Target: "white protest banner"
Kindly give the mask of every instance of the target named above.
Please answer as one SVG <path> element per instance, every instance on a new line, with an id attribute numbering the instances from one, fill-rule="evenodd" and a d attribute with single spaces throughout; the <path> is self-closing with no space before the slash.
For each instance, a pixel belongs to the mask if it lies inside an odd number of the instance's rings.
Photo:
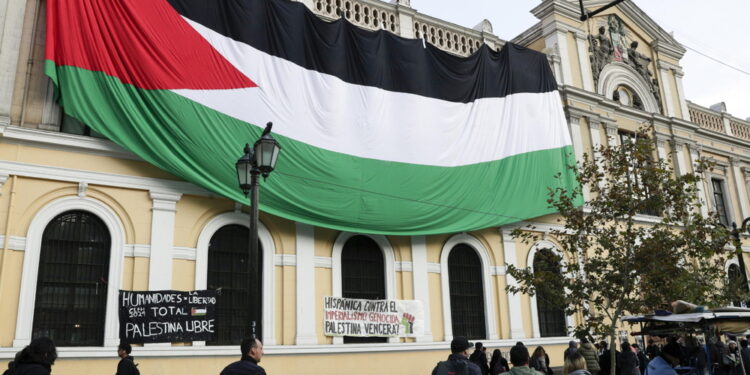
<path id="1" fill-rule="evenodd" d="M 394 337 L 418 337 L 423 335 L 424 329 L 424 313 L 421 301 L 413 300 L 376 300 L 354 299 L 324 296 L 324 335 L 329 336 Z"/>

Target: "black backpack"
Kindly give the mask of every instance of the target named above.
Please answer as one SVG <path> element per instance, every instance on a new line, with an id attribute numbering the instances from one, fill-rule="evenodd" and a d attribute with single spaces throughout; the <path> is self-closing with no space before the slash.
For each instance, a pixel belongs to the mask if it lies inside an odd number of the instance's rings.
<path id="1" fill-rule="evenodd" d="M 445 361 L 438 362 L 438 363 L 432 373 L 432 375 L 468 375 L 468 361 L 450 360 Z"/>

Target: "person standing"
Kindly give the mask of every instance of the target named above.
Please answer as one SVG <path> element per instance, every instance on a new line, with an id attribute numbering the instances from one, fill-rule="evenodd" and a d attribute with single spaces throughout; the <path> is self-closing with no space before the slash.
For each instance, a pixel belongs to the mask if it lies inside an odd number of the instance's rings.
<path id="1" fill-rule="evenodd" d="M 528 348 L 524 346 L 515 345 L 517 346 L 512 347 L 510 351 L 510 359 L 513 366 L 508 372 L 502 374 L 509 375 L 545 375 L 529 367 L 529 360 L 530 360 Z"/>
<path id="2" fill-rule="evenodd" d="M 2 375 L 51 375 L 51 367 L 54 363 L 57 357 L 56 347 L 53 341 L 47 337 L 41 337 L 32 340 L 26 347 L 16 354 L 14 360 L 8 363 L 8 368 Z"/>
<path id="3" fill-rule="evenodd" d="M 577 352 L 578 348 L 578 345 L 576 341 L 575 340 L 571 340 L 570 342 L 569 340 L 569 346 L 564 352 L 564 359 L 566 359 L 568 358 L 570 354 Z"/>
<path id="4" fill-rule="evenodd" d="M 592 375 L 587 369 L 587 363 L 584 357 L 579 353 L 573 353 L 565 359 L 563 369 L 563 375 Z"/>
<path id="5" fill-rule="evenodd" d="M 659 355 L 651 360 L 647 366 L 645 374 L 648 375 L 677 375 L 677 374 L 673 367 L 679 366 L 682 353 L 680 346 L 675 342 L 670 342 L 662 348 Z"/>
<path id="6" fill-rule="evenodd" d="M 640 374 L 638 367 L 638 360 L 636 354 L 632 350 L 631 345 L 627 342 L 623 342 L 621 345 L 621 351 L 618 357 L 618 361 L 620 365 L 619 375 L 633 375 Z"/>
<path id="7" fill-rule="evenodd" d="M 586 368 L 591 374 L 598 375 L 601 369 L 599 363 L 597 351 L 595 347 L 590 343 L 588 339 L 584 337 L 581 340 L 581 344 L 578 353 L 585 359 L 586 363 Z"/>
<path id="8" fill-rule="evenodd" d="M 633 343 L 632 347 L 635 351 L 637 357 L 639 370 L 641 375 L 645 374 L 645 370 L 649 361 L 649 360 L 646 355 L 639 347 L 637 343 Z"/>
<path id="9" fill-rule="evenodd" d="M 137 367 L 137 364 L 134 363 L 134 358 L 130 355 L 132 348 L 130 344 L 125 343 L 121 343 L 118 347 L 117 354 L 121 358 L 118 364 L 117 369 L 116 375 L 141 375 Z"/>
<path id="10" fill-rule="evenodd" d="M 740 351 L 743 364 L 744 371 L 746 375 L 750 375 L 750 348 L 748 344 L 748 340 L 743 338 L 740 342 L 741 349 Z"/>
<path id="11" fill-rule="evenodd" d="M 481 375 L 482 373 L 480 368 L 475 364 L 469 361 L 469 350 L 473 345 L 464 337 L 459 336 L 454 338 L 451 343 L 451 353 L 446 361 L 439 362 L 432 371 L 432 375 L 464 374 L 469 375 Z"/>
<path id="12" fill-rule="evenodd" d="M 649 359 L 649 360 L 653 360 L 655 358 L 660 355 L 660 350 L 658 346 L 655 343 L 653 339 L 648 339 L 648 344 L 646 348 L 646 353 Z"/>
<path id="13" fill-rule="evenodd" d="M 480 368 L 482 375 L 488 375 L 490 369 L 487 362 L 486 350 L 481 342 L 476 342 L 474 351 L 469 358 L 470 361 L 475 364 Z"/>
<path id="14" fill-rule="evenodd" d="M 264 353 L 263 350 L 263 345 L 260 340 L 253 338 L 245 338 L 242 342 L 240 347 L 242 355 L 240 360 L 230 364 L 223 369 L 220 375 L 265 375 L 266 373 L 264 369 L 258 365 Z"/>
<path id="15" fill-rule="evenodd" d="M 534 351 L 530 358 L 529 365 L 532 368 L 544 374 L 550 375 L 552 371 L 549 365 L 549 358 L 546 352 L 542 346 L 538 346 Z"/>
<path id="16" fill-rule="evenodd" d="M 510 369 L 508 362 L 502 355 L 500 349 L 494 349 L 492 357 L 490 364 L 490 375 L 498 375 L 505 372 L 509 371 Z"/>

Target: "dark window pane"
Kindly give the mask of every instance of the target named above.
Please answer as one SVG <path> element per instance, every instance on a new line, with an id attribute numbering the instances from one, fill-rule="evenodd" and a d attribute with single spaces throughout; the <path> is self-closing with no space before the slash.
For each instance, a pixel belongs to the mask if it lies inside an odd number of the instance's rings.
<path id="1" fill-rule="evenodd" d="M 564 290 L 561 288 L 550 288 L 549 285 L 558 285 L 555 283 L 549 283 L 547 288 L 541 288 L 537 289 L 536 297 L 539 322 L 540 333 L 542 337 L 554 337 L 567 336 L 566 319 L 564 309 L 560 304 L 560 298 L 555 298 L 564 295 Z M 543 249 L 536 252 L 533 263 L 534 271 L 535 275 L 542 273 L 548 273 L 557 276 L 562 277 L 560 269 L 559 258 L 553 252 L 548 249 Z"/>
<path id="2" fill-rule="evenodd" d="M 68 211 L 54 218 L 45 229 L 42 240 L 32 334 L 32 338 L 48 336 L 59 346 L 103 346 L 111 239 L 106 225 L 96 216 L 84 211 Z"/>
<path id="3" fill-rule="evenodd" d="M 260 300 L 250 305 L 248 292 L 249 282 L 248 276 L 249 272 L 248 253 L 249 231 L 247 227 L 236 225 L 227 225 L 218 230 L 212 237 L 209 244 L 208 268 L 207 283 L 208 289 L 221 289 L 221 293 L 217 300 L 216 311 L 216 322 L 214 339 L 206 343 L 210 345 L 238 345 L 249 331 L 250 324 L 248 310 L 254 306 L 257 310 L 259 320 L 256 324 L 256 336 L 262 337 L 261 309 L 262 293 L 258 296 Z M 259 274 L 258 283 L 262 278 L 262 266 L 263 256 L 262 247 L 259 242 L 259 255 L 258 266 Z"/>
<path id="4" fill-rule="evenodd" d="M 73 117 L 63 114 L 62 116 L 60 130 L 61 132 L 65 133 L 90 136 L 96 138 L 107 138 L 99 132 L 97 132 L 84 123 Z"/>
<path id="5" fill-rule="evenodd" d="M 448 257 L 449 285 L 453 336 L 464 336 L 470 339 L 486 339 L 484 294 L 481 263 L 478 255 L 474 249 L 464 244 L 459 244 L 452 249 Z"/>
<path id="6" fill-rule="evenodd" d="M 383 252 L 377 244 L 370 238 L 366 236 L 354 236 L 345 243 L 341 256 L 342 260 L 342 297 L 347 298 L 377 300 L 386 298 L 385 289 L 385 272 Z M 344 343 L 382 343 L 387 342 L 387 337 L 354 337 L 344 336 Z"/>
<path id="7" fill-rule="evenodd" d="M 723 181 L 719 179 L 712 179 L 711 181 L 712 183 L 715 208 L 721 224 L 729 227 L 729 222 L 723 188 Z"/>

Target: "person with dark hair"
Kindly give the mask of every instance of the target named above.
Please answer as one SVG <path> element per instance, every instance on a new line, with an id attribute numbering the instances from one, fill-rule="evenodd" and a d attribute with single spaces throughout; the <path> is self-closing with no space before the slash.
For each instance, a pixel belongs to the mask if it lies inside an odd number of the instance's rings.
<path id="1" fill-rule="evenodd" d="M 741 348 L 740 352 L 743 365 L 744 371 L 746 375 L 750 375 L 750 348 L 748 344 L 748 340 L 746 339 L 741 339 L 740 344 Z"/>
<path id="2" fill-rule="evenodd" d="M 246 338 L 241 343 L 240 347 L 242 355 L 240 360 L 230 364 L 223 369 L 220 375 L 265 375 L 266 373 L 264 369 L 258 365 L 264 353 L 263 349 L 263 345 L 261 341 L 255 338 Z"/>
<path id="3" fill-rule="evenodd" d="M 32 340 L 29 345 L 16 354 L 14 360 L 8 364 L 8 368 L 2 375 L 50 375 L 52 366 L 57 358 L 57 351 L 54 343 L 49 337 L 41 337 Z"/>
<path id="4" fill-rule="evenodd" d="M 542 346 L 538 346 L 534 351 L 530 358 L 529 365 L 532 368 L 547 375 L 551 375 L 552 371 L 550 365 L 549 357 L 545 350 Z"/>
<path id="5" fill-rule="evenodd" d="M 490 369 L 487 362 L 486 349 L 481 342 L 476 342 L 474 351 L 469 358 L 469 361 L 476 364 L 480 369 L 483 375 L 488 375 Z"/>
<path id="6" fill-rule="evenodd" d="M 621 344 L 621 351 L 617 359 L 619 363 L 619 375 L 640 375 L 640 371 L 638 367 L 638 362 L 637 355 L 631 350 L 631 345 L 626 341 Z"/>
<path id="7" fill-rule="evenodd" d="M 679 366 L 682 355 L 682 351 L 678 343 L 674 342 L 670 342 L 662 348 L 659 355 L 650 361 L 645 372 L 646 375 L 677 375 L 677 374 L 673 367 Z"/>
<path id="8" fill-rule="evenodd" d="M 469 349 L 473 346 L 465 337 L 457 336 L 451 342 L 451 353 L 446 361 L 439 362 L 432 371 L 432 375 L 464 374 L 467 375 L 482 375 L 482 371 L 476 364 L 469 361 Z"/>
<path id="9" fill-rule="evenodd" d="M 599 356 L 600 372 L 603 375 L 609 375 L 611 370 L 610 368 L 611 366 L 611 352 L 606 341 L 601 341 L 600 345 L 603 349 L 603 353 Z M 615 374 L 619 374 L 619 370 L 620 366 L 618 359 L 620 352 L 614 348 L 611 350 L 615 350 Z"/>
<path id="10" fill-rule="evenodd" d="M 653 360 L 655 358 L 660 355 L 660 350 L 658 346 L 655 343 L 653 339 L 648 339 L 648 344 L 646 348 L 646 353 L 649 359 L 649 360 Z"/>
<path id="11" fill-rule="evenodd" d="M 510 359 L 513 366 L 509 371 L 504 373 L 508 375 L 546 375 L 529 367 L 529 362 L 530 358 L 527 346 L 521 346 L 517 345 L 512 347 L 510 351 Z"/>
<path id="12" fill-rule="evenodd" d="M 134 358 L 130 355 L 132 348 L 130 344 L 125 343 L 121 343 L 118 347 L 117 355 L 122 359 L 118 363 L 116 375 L 141 375 L 137 367 L 137 364 L 134 363 Z"/>
<path id="13" fill-rule="evenodd" d="M 490 375 L 498 375 L 505 372 L 509 371 L 510 369 L 508 362 L 502 355 L 500 349 L 494 349 L 492 357 L 490 363 Z"/>
<path id="14" fill-rule="evenodd" d="M 649 360 L 646 355 L 639 347 L 637 343 L 633 343 L 632 346 L 633 350 L 635 350 L 636 355 L 638 362 L 638 366 L 640 374 L 643 375 L 647 366 Z"/>
<path id="15" fill-rule="evenodd" d="M 597 375 L 600 371 L 599 359 L 596 348 L 589 341 L 585 336 L 581 340 L 581 344 L 578 353 L 584 358 L 586 362 L 586 369 L 592 374 Z"/>

